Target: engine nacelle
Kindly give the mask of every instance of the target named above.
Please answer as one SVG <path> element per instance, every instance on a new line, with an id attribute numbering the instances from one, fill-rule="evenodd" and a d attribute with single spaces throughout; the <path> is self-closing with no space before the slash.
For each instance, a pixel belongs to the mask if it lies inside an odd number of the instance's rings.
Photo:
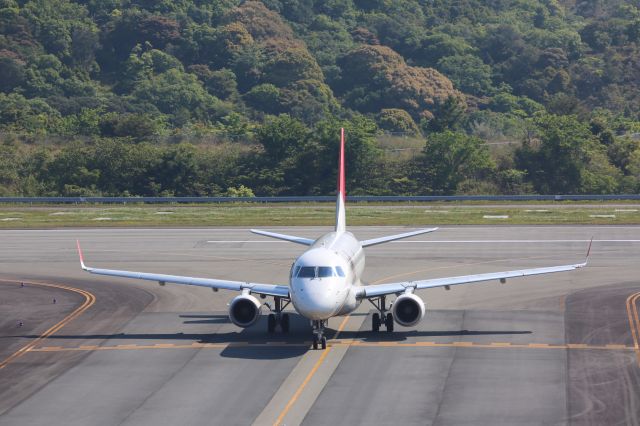
<path id="1" fill-rule="evenodd" d="M 261 303 L 254 296 L 246 294 L 236 296 L 230 303 L 229 308 L 229 318 L 237 326 L 244 328 L 251 326 L 257 321 L 261 313 Z"/>
<path id="2" fill-rule="evenodd" d="M 393 304 L 392 309 L 394 320 L 399 324 L 406 327 L 410 327 L 415 325 L 421 321 L 425 315 L 426 311 L 425 305 L 422 299 L 414 294 L 410 293 L 405 293 L 398 297 Z"/>

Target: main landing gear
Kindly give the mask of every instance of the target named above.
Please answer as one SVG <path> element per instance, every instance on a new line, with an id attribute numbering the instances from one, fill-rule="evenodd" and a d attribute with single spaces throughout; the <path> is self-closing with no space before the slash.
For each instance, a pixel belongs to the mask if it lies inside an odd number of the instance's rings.
<path id="1" fill-rule="evenodd" d="M 390 313 L 386 307 L 386 296 L 381 296 L 376 298 L 368 299 L 378 311 L 372 315 L 372 331 L 377 333 L 380 329 L 380 327 L 383 323 L 385 325 L 387 332 L 393 332 L 394 328 L 394 322 L 392 313 Z"/>
<path id="2" fill-rule="evenodd" d="M 324 350 L 327 346 L 326 336 L 324 336 L 324 327 L 326 324 L 327 320 L 312 320 L 312 326 L 314 335 L 313 340 L 313 350 L 317 350 L 319 346 Z"/>
<path id="3" fill-rule="evenodd" d="M 282 303 L 282 299 L 279 297 L 274 297 L 274 313 L 269 313 L 267 320 L 268 333 L 274 333 L 277 325 L 279 324 L 283 333 L 288 333 L 290 328 L 290 317 L 288 313 L 283 313 L 282 310 L 290 303 L 287 299 L 287 303 L 283 306 Z"/>

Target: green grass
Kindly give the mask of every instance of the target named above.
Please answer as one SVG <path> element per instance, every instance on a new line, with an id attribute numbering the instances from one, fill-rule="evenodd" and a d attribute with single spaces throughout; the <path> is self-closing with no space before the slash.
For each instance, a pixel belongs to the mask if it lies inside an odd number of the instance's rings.
<path id="1" fill-rule="evenodd" d="M 22 206 L 16 205 L 0 206 L 0 229 L 87 227 L 140 227 L 265 226 L 332 225 L 334 221 L 334 207 L 330 204 L 265 204 L 235 203 L 218 205 L 174 205 L 80 206 Z M 564 203 L 560 206 L 528 203 L 500 205 L 464 204 L 459 203 L 386 205 L 382 204 L 350 204 L 347 208 L 347 220 L 349 225 L 408 225 L 412 226 L 470 224 L 512 225 L 517 224 L 539 225 L 554 224 L 640 224 L 640 207 L 633 205 Z M 508 216 L 508 218 L 489 218 L 485 216 Z"/>

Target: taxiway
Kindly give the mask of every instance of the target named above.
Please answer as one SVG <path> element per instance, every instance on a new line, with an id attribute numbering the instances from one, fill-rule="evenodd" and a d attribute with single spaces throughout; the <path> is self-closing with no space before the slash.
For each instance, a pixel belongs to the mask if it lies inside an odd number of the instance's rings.
<path id="1" fill-rule="evenodd" d="M 636 424 L 640 422 L 640 337 L 638 260 L 640 253 L 640 227 L 551 226 L 547 227 L 477 227 L 446 227 L 432 234 L 367 249 L 366 280 L 371 283 L 565 264 L 582 260 L 590 237 L 595 236 L 589 267 L 575 272 L 492 283 L 420 291 L 428 309 L 424 322 L 413 328 L 396 327 L 394 334 L 370 332 L 370 307 L 366 301 L 354 316 L 331 319 L 328 351 L 310 351 L 310 326 L 301 318 L 294 316 L 291 333 L 267 335 L 265 320 L 248 329 L 237 329 L 226 318 L 226 305 L 234 293 L 189 287 L 95 277 L 80 271 L 75 251 L 75 238 L 82 242 L 87 263 L 93 266 L 286 284 L 291 261 L 303 250 L 300 246 L 262 238 L 242 229 L 97 229 L 0 231 L 0 425 L 229 424 L 384 424 Z M 353 232 L 361 239 L 387 234 L 390 229 L 354 228 Z M 319 236 L 326 228 L 299 228 L 290 232 L 309 237 Z"/>

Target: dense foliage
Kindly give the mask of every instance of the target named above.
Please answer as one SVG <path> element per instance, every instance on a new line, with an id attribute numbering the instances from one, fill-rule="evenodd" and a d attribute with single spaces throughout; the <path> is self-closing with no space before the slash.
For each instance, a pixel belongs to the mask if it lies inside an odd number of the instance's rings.
<path id="1" fill-rule="evenodd" d="M 350 194 L 591 193 L 636 192 L 640 189 L 640 8 L 638 1 L 568 0 L 403 0 L 265 0 L 261 2 L 232 0 L 0 0 L 0 195 L 222 195 L 293 195 L 328 194 L 332 192 L 338 128 L 347 127 Z M 393 156 L 394 148 L 380 142 L 390 135 L 401 135 L 420 142 L 421 148 L 403 156 Z M 406 148 L 398 137 L 398 149 Z"/>

